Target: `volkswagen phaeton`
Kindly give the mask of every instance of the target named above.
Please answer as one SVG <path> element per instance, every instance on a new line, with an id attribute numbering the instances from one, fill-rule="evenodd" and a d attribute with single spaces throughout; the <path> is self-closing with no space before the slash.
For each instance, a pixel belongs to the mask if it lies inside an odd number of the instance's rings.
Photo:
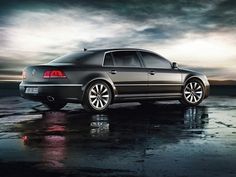
<path id="1" fill-rule="evenodd" d="M 77 52 L 73 52 L 57 58 L 48 63 L 34 66 L 29 66 L 23 70 L 23 79 L 19 87 L 21 96 L 24 98 L 41 102 L 50 109 L 54 110 L 58 110 L 62 108 L 68 103 L 81 103 L 84 108 L 88 111 L 97 112 L 105 111 L 111 104 L 121 102 L 130 102 L 151 103 L 160 100 L 179 100 L 183 105 L 194 106 L 199 104 L 209 95 L 209 83 L 206 76 L 201 73 L 189 70 L 179 68 L 175 62 L 173 63 L 156 53 L 147 50 L 130 48 L 119 48 L 115 49 L 86 50 Z"/>

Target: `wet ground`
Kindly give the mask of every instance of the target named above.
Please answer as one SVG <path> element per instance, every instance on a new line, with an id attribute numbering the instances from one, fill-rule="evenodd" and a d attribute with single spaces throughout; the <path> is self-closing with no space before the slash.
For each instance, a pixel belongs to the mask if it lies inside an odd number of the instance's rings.
<path id="1" fill-rule="evenodd" d="M 175 176 L 182 177 L 217 176 L 228 177 L 236 177 L 236 97 L 211 97 L 197 107 L 183 107 L 176 102 L 159 102 L 154 105 L 142 105 L 138 103 L 120 104 L 112 106 L 109 111 L 101 115 L 88 114 L 77 104 L 68 104 L 61 112 L 50 112 L 38 103 L 24 100 L 18 97 L 0 98 L 0 177 L 28 176 L 32 177 L 87 176 L 95 177 L 99 176 L 114 177 L 150 176 L 157 177 L 162 176 L 171 177 Z"/>

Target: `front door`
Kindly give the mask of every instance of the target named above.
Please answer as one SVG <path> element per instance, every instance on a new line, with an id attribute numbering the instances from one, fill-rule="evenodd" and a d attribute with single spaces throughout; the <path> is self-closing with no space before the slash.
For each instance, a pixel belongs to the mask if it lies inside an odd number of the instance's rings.
<path id="1" fill-rule="evenodd" d="M 107 68 L 107 72 L 109 76 L 112 80 L 117 90 L 119 96 L 120 95 L 126 95 L 131 94 L 129 95 L 145 94 L 148 86 L 147 79 L 148 81 L 146 69 L 142 67 L 142 64 L 139 57 L 138 56 L 136 51 L 114 51 L 114 52 L 106 54 L 104 62 L 104 64 Z M 113 62 L 108 62 L 106 62 L 110 60 Z"/>
<path id="2" fill-rule="evenodd" d="M 151 94 L 155 94 L 153 93 L 159 94 L 168 95 L 177 95 L 181 93 L 182 84 L 182 80 L 180 71 L 177 69 L 173 69 L 170 62 L 167 60 L 158 55 L 152 53 L 146 52 L 141 52 L 141 56 L 142 56 L 145 67 L 148 74 L 148 87 L 149 85 L 148 93 Z"/>

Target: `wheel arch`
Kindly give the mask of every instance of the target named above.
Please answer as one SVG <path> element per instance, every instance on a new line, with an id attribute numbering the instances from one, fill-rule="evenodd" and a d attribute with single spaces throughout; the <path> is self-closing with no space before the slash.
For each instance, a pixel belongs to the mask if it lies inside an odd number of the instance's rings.
<path id="1" fill-rule="evenodd" d="M 199 81 L 204 85 L 202 86 L 206 86 L 201 77 L 202 76 L 197 76 L 193 75 L 195 76 L 190 76 L 188 77 L 184 80 L 183 87 L 187 84 L 186 83 L 190 81 L 191 80 L 195 79 Z"/>
<path id="2" fill-rule="evenodd" d="M 181 91 L 183 94 L 183 90 L 185 86 L 189 81 L 194 80 L 198 80 L 204 87 L 204 97 L 203 95 L 204 98 L 208 96 L 207 86 L 204 82 L 204 80 L 200 77 L 204 77 L 200 75 L 193 75 L 188 77 L 184 80 L 184 81 Z"/>
<path id="3" fill-rule="evenodd" d="M 82 88 L 82 101 L 84 98 L 86 89 L 93 83 L 99 81 L 105 82 L 109 87 L 111 89 L 112 97 L 111 103 L 113 102 L 114 98 L 117 93 L 116 88 L 111 80 L 103 77 L 98 77 L 91 79 L 84 84 Z"/>

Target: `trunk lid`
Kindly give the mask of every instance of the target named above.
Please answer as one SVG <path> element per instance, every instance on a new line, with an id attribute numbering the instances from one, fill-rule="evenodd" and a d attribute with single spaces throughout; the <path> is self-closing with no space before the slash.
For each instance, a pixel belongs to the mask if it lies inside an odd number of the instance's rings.
<path id="1" fill-rule="evenodd" d="M 24 69 L 25 80 L 24 78 L 23 81 L 31 83 L 31 82 L 35 83 L 56 82 L 60 81 L 64 82 L 68 79 L 66 78 L 54 78 L 46 79 L 43 77 L 45 72 L 45 71 L 52 70 L 61 70 L 65 72 L 65 65 L 61 66 L 51 65 L 45 65 L 47 64 L 43 65 L 30 66 Z"/>

